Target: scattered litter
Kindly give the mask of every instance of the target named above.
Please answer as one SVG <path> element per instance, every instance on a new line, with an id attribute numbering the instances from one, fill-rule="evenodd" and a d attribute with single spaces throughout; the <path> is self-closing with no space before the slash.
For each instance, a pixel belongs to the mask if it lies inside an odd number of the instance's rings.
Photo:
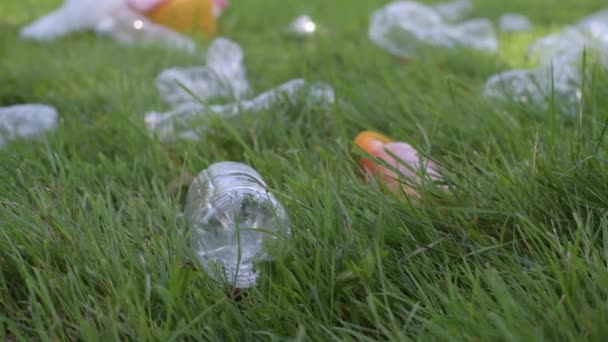
<path id="1" fill-rule="evenodd" d="M 427 180 L 437 182 L 442 181 L 441 175 L 436 171 L 437 167 L 432 161 L 422 158 L 414 148 L 408 144 L 401 142 L 395 142 L 391 139 L 379 133 L 371 131 L 364 131 L 357 136 L 355 140 L 356 145 L 371 156 L 380 160 L 380 162 L 363 158 L 358 162 L 368 175 L 382 180 L 394 193 L 399 194 L 403 191 L 404 193 L 420 199 L 420 194 L 416 188 Z"/>
<path id="2" fill-rule="evenodd" d="M 38 19 L 21 29 L 20 38 L 43 41 L 49 41 L 74 32 L 88 30 L 94 30 L 100 35 L 109 35 L 123 43 L 163 43 L 172 48 L 183 48 L 189 51 L 193 51 L 195 46 L 193 41 L 177 32 L 187 32 L 200 31 L 211 37 L 215 33 L 216 19 L 226 5 L 226 0 L 106 0 L 102 1 L 92 0 L 65 0 L 60 8 Z"/>
<path id="3" fill-rule="evenodd" d="M 456 24 L 447 24 L 435 9 L 413 1 L 398 1 L 389 4 L 375 11 L 372 15 L 369 31 L 369 37 L 377 45 L 400 57 L 410 56 L 418 53 L 421 47 L 428 45 L 450 48 L 461 47 L 466 47 L 494 52 L 498 50 L 498 43 L 492 22 L 486 19 L 475 19 Z"/>
<path id="4" fill-rule="evenodd" d="M 473 3 L 469 0 L 456 0 L 451 2 L 441 3 L 434 6 L 434 8 L 445 21 L 452 23 L 460 21 L 467 17 L 471 13 L 473 9 Z"/>
<path id="5" fill-rule="evenodd" d="M 580 65 L 585 49 L 589 55 L 595 55 L 604 65 L 608 65 L 608 41 L 603 41 L 591 35 L 589 31 L 586 31 L 578 27 L 568 27 L 560 32 L 549 35 L 531 44 L 528 49 L 528 53 L 531 58 L 539 60 L 541 66 L 549 67 L 553 64 L 556 69 L 561 66 L 575 63 Z"/>
<path id="6" fill-rule="evenodd" d="M 255 286 L 259 272 L 254 269 L 254 261 L 259 260 L 266 260 L 270 259 L 264 243 L 290 233 L 287 212 L 273 194 L 269 192 L 260 174 L 248 165 L 235 162 L 220 162 L 211 165 L 194 179 L 188 191 L 184 214 L 190 228 L 192 245 L 200 263 L 212 278 L 218 281 L 228 281 L 236 288 L 244 289 Z"/>
<path id="7" fill-rule="evenodd" d="M 307 15 L 300 15 L 290 23 L 288 30 L 288 34 L 289 33 L 294 36 L 303 37 L 309 36 L 313 34 L 317 31 L 317 24 L 313 21 L 311 17 Z"/>
<path id="8" fill-rule="evenodd" d="M 487 80 L 483 94 L 487 97 L 500 99 L 506 101 L 510 100 L 521 104 L 535 106 L 545 110 L 548 108 L 550 99 L 553 97 L 559 105 L 559 109 L 564 112 L 574 114 L 582 97 L 582 91 L 580 87 L 580 75 L 577 69 L 570 66 L 564 66 L 564 67 L 551 73 L 551 68 L 525 69 L 518 69 L 506 71 L 492 76 Z"/>
<path id="9" fill-rule="evenodd" d="M 488 97 L 508 100 L 527 105 L 532 105 L 547 109 L 552 98 L 555 101 L 558 109 L 565 114 L 574 115 L 579 111 L 582 99 L 582 68 L 583 56 L 586 52 L 588 58 L 587 63 L 599 62 L 608 67 L 608 9 L 582 19 L 574 26 L 570 26 L 557 33 L 552 34 L 538 40 L 530 45 L 528 49 L 529 56 L 539 61 L 540 65 L 537 69 L 521 70 L 510 70 L 490 77 L 486 83 L 484 93 Z"/>
<path id="10" fill-rule="evenodd" d="M 11 140 L 22 138 L 30 139 L 35 138 L 44 132 L 52 130 L 56 127 L 58 116 L 57 110 L 53 107 L 47 105 L 37 104 L 24 104 L 5 107 L 0 107 L 0 148 L 7 142 Z"/>
<path id="11" fill-rule="evenodd" d="M 316 106 L 335 102 L 334 90 L 327 84 L 320 82 L 310 83 L 302 79 L 294 79 L 278 87 L 261 94 L 250 100 L 243 100 L 232 103 L 207 106 L 197 102 L 186 102 L 179 105 L 169 112 L 163 113 L 151 112 L 146 114 L 145 122 L 150 131 L 154 133 L 161 141 L 169 141 L 179 138 L 194 140 L 200 140 L 199 132 L 205 127 L 196 127 L 195 123 L 206 117 L 216 115 L 224 119 L 232 118 L 244 112 L 257 112 L 269 109 L 279 104 L 285 100 L 292 105 L 297 103 L 299 99 L 303 99 L 306 105 Z"/>
<path id="12" fill-rule="evenodd" d="M 183 68 L 171 68 L 163 70 L 156 79 L 158 89 L 166 102 L 174 104 L 198 100 L 196 99 L 207 100 L 214 98 L 222 98 L 239 99 L 247 95 L 251 92 L 250 86 L 247 80 L 245 67 L 243 61 L 243 52 L 239 45 L 232 41 L 224 38 L 217 38 L 209 47 L 206 58 L 206 66 Z M 195 98 L 190 94 L 195 94 Z"/>
<path id="13" fill-rule="evenodd" d="M 502 32 L 522 32 L 529 31 L 533 29 L 533 25 L 529 19 L 525 16 L 520 14 L 514 13 L 504 13 L 499 19 L 499 30 Z"/>
<path id="14" fill-rule="evenodd" d="M 608 65 L 608 9 L 606 9 L 582 19 L 576 25 L 567 27 L 560 32 L 549 35 L 531 44 L 528 51 L 531 57 L 540 59 L 541 65 L 548 66 L 552 64 L 557 65 L 572 63 L 580 63 L 584 51 L 596 54 L 604 65 Z"/>

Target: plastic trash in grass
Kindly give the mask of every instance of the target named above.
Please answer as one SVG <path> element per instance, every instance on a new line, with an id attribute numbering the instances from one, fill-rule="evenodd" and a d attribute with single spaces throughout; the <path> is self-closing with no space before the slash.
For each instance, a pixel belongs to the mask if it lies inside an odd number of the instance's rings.
<path id="1" fill-rule="evenodd" d="M 226 0 L 102 0 L 65 0 L 60 8 L 38 19 L 21 29 L 20 34 L 21 38 L 44 41 L 49 41 L 74 32 L 88 30 L 94 30 L 101 35 L 109 35 L 124 43 L 154 42 L 163 43 L 170 47 L 177 48 L 184 48 L 190 51 L 194 50 L 194 44 L 188 37 L 180 35 L 177 31 L 188 32 L 202 31 L 206 36 L 212 36 L 215 32 L 215 18 L 226 5 Z"/>
<path id="2" fill-rule="evenodd" d="M 206 66 L 181 68 L 176 67 L 163 70 L 156 79 L 157 88 L 166 102 L 174 104 L 193 101 L 197 99 L 208 100 L 215 98 L 224 98 L 239 99 L 248 95 L 252 91 L 246 77 L 246 71 L 243 61 L 243 52 L 239 45 L 232 41 L 224 38 L 216 38 L 208 49 L 206 59 Z"/>
<path id="3" fill-rule="evenodd" d="M 21 138 L 30 139 L 35 138 L 47 131 L 54 130 L 57 124 L 58 116 L 57 110 L 51 106 L 40 104 L 23 104 L 4 107 L 0 107 L 0 148 L 8 141 Z"/>
<path id="4" fill-rule="evenodd" d="M 421 197 L 418 187 L 428 181 L 435 182 L 439 182 L 443 181 L 442 176 L 438 173 L 436 165 L 430 160 L 424 158 L 419 155 L 415 148 L 406 143 L 400 142 L 396 142 L 389 138 L 379 133 L 371 131 L 364 131 L 357 136 L 355 140 L 355 145 L 369 155 L 378 160 L 372 160 L 364 157 L 360 159 L 359 163 L 366 173 L 366 175 L 380 180 L 385 183 L 392 192 L 398 195 L 404 193 L 415 198 Z"/>
<path id="5" fill-rule="evenodd" d="M 606 9 L 586 17 L 579 21 L 573 26 L 568 26 L 561 31 L 544 37 L 534 42 L 529 46 L 528 51 L 529 56 L 539 60 L 541 65 L 546 67 L 552 65 L 563 65 L 571 63 L 581 63 L 583 55 L 586 52 L 595 58 L 605 66 L 608 66 L 608 9 Z"/>
<path id="6" fill-rule="evenodd" d="M 595 37 L 590 32 L 578 27 L 568 27 L 560 32 L 546 36 L 532 43 L 528 49 L 528 53 L 531 58 L 539 60 L 541 66 L 548 67 L 552 65 L 559 66 L 577 63 L 581 65 L 584 52 L 595 58 L 604 65 L 608 65 L 608 41 L 602 41 L 601 36 Z"/>
<path id="7" fill-rule="evenodd" d="M 378 46 L 399 57 L 409 57 L 417 54 L 426 46 L 432 46 L 449 48 L 464 47 L 495 52 L 499 48 L 493 24 L 488 19 L 475 19 L 456 24 L 448 24 L 436 10 L 431 7 L 412 1 L 398 1 L 389 4 L 375 11 L 372 15 L 369 30 L 369 37 Z"/>
<path id="8" fill-rule="evenodd" d="M 567 27 L 561 31 L 542 38 L 531 44 L 528 50 L 529 56 L 539 61 L 540 65 L 537 69 L 521 70 L 510 70 L 491 76 L 486 82 L 484 94 L 489 97 L 547 109 L 551 101 L 555 101 L 558 109 L 568 115 L 575 115 L 579 112 L 583 93 L 583 63 L 587 63 L 586 70 L 590 70 L 589 65 L 598 62 L 604 66 L 608 66 L 608 25 L 606 21 L 608 17 L 608 9 L 580 20 L 575 26 Z"/>
<path id="9" fill-rule="evenodd" d="M 580 73 L 573 66 L 563 65 L 558 69 L 545 68 L 531 69 L 517 69 L 504 72 L 491 76 L 486 82 L 484 92 L 486 97 L 499 99 L 506 102 L 510 101 L 524 105 L 537 107 L 541 109 L 546 110 L 549 106 L 551 99 L 555 99 L 558 104 L 558 108 L 560 111 L 574 115 L 577 111 L 582 95 Z"/>
<path id="10" fill-rule="evenodd" d="M 184 214 L 191 231 L 192 246 L 200 263 L 212 278 L 218 281 L 228 281 L 234 288 L 243 289 L 255 286 L 259 272 L 254 269 L 254 261 L 270 259 L 265 243 L 289 234 L 288 218 L 285 210 L 273 194 L 269 192 L 260 174 L 248 165 L 235 162 L 219 162 L 210 166 L 195 178 L 188 191 Z"/>
<path id="11" fill-rule="evenodd" d="M 257 112 L 270 109 L 284 102 L 294 105 L 303 100 L 303 105 L 318 106 L 334 103 L 335 99 L 334 91 L 328 84 L 321 82 L 310 83 L 302 79 L 294 79 L 278 87 L 261 94 L 251 100 L 243 100 L 227 104 L 220 104 L 207 106 L 197 102 L 187 102 L 179 105 L 172 110 L 165 113 L 151 112 L 145 115 L 145 122 L 149 130 L 162 141 L 170 141 L 178 139 L 200 140 L 200 134 L 207 126 L 207 119 L 213 116 L 218 116 L 223 119 L 235 118 L 244 112 Z"/>
<path id="12" fill-rule="evenodd" d="M 501 15 L 499 19 L 499 30 L 502 32 L 522 32 L 529 31 L 533 29 L 533 25 L 531 21 L 525 16 L 517 13 L 506 13 Z"/>

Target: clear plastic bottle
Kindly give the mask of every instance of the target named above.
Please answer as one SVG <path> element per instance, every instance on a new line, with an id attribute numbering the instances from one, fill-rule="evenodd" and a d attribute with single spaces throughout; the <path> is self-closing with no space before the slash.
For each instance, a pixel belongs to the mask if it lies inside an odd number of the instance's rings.
<path id="1" fill-rule="evenodd" d="M 269 258 L 263 242 L 267 239 L 274 239 L 289 232 L 287 215 L 284 209 L 275 197 L 266 189 L 266 185 L 259 174 L 250 166 L 235 162 L 220 162 L 212 165 L 197 176 L 191 185 L 187 195 L 185 216 L 191 231 L 192 246 L 203 268 L 216 280 L 226 280 L 232 283 L 235 288 L 248 288 L 255 285 L 258 274 L 254 269 L 253 261 Z"/>

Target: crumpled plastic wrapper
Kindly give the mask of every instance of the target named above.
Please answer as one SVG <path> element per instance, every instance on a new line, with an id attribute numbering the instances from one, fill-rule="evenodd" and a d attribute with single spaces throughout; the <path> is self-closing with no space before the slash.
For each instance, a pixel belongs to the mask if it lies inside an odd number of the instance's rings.
<path id="1" fill-rule="evenodd" d="M 539 60 L 540 65 L 537 69 L 525 70 L 510 70 L 490 77 L 486 83 L 484 93 L 488 97 L 512 101 L 524 104 L 531 104 L 543 108 L 547 108 L 552 94 L 558 108 L 567 115 L 575 115 L 579 111 L 583 93 L 582 84 L 583 75 L 581 74 L 583 57 L 585 51 L 592 57 L 591 61 L 601 63 L 604 67 L 608 67 L 608 10 L 604 10 L 581 20 L 574 26 L 567 27 L 560 32 L 549 35 L 531 44 L 528 50 L 530 56 Z"/>
<path id="2" fill-rule="evenodd" d="M 197 102 L 188 102 L 180 104 L 172 110 L 165 113 L 151 112 L 146 114 L 145 122 L 149 130 L 162 141 L 170 141 L 178 139 L 200 140 L 200 132 L 205 129 L 204 118 L 214 116 L 218 116 L 223 119 L 229 119 L 237 116 L 244 112 L 257 112 L 270 109 L 284 101 L 293 105 L 304 99 L 306 105 L 321 105 L 335 103 L 335 97 L 333 89 L 327 84 L 320 82 L 310 83 L 302 79 L 294 79 L 278 87 L 263 93 L 250 100 L 243 100 L 232 103 L 206 106 Z M 202 123 L 203 127 L 197 127 L 193 124 Z"/>
<path id="3" fill-rule="evenodd" d="M 43 41 L 49 41 L 74 32 L 89 30 L 95 30 L 98 34 L 111 36 L 120 42 L 132 44 L 137 43 L 160 43 L 172 48 L 182 48 L 191 52 L 195 50 L 195 43 L 188 38 L 170 29 L 152 22 L 143 15 L 131 8 L 127 0 L 65 0 L 62 6 L 56 10 L 36 20 L 32 23 L 22 28 L 19 35 L 23 39 Z"/>
<path id="4" fill-rule="evenodd" d="M 156 82 L 158 88 L 165 101 L 172 104 L 201 100 L 207 100 L 215 98 L 222 98 L 239 99 L 248 95 L 252 91 L 246 77 L 246 71 L 243 61 L 243 52 L 239 45 L 232 41 L 224 38 L 217 38 L 209 47 L 206 58 L 206 66 L 182 68 L 175 67 L 163 70 L 158 76 Z"/>
<path id="5" fill-rule="evenodd" d="M 24 104 L 5 107 L 0 107 L 0 148 L 8 141 L 21 138 L 30 139 L 36 138 L 44 132 L 52 130 L 56 128 L 58 117 L 57 110 L 53 107 L 41 104 Z"/>
<path id="6" fill-rule="evenodd" d="M 533 25 L 531 21 L 525 16 L 520 14 L 514 13 L 504 13 L 499 19 L 499 30 L 502 32 L 522 32 L 529 31 L 533 29 Z"/>
<path id="7" fill-rule="evenodd" d="M 400 57 L 407 57 L 418 54 L 425 45 L 450 48 L 465 47 L 493 52 L 498 51 L 498 43 L 492 22 L 487 19 L 475 19 L 456 24 L 450 24 L 446 22 L 438 11 L 428 6 L 412 1 L 398 1 L 389 4 L 375 11 L 372 15 L 369 31 L 369 37 L 378 46 Z"/>

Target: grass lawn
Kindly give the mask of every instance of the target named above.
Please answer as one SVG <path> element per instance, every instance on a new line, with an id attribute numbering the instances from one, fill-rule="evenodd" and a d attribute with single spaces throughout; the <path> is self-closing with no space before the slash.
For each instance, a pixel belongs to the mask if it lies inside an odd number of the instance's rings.
<path id="1" fill-rule="evenodd" d="M 595 76 L 584 93 L 585 106 L 575 118 L 523 106 L 502 106 L 480 97 L 485 79 L 496 72 L 529 65 L 523 55 L 529 42 L 602 8 L 601 0 L 477 0 L 473 15 L 496 19 L 506 11 L 526 13 L 538 27 L 532 33 L 501 35 L 499 54 L 438 50 L 404 65 L 369 41 L 367 31 L 370 12 L 386 2 L 381 0 L 234 0 L 221 20 L 221 33 L 242 45 L 249 79 L 257 94 L 296 77 L 329 82 L 340 99 L 349 104 L 328 111 L 293 107 L 244 116 L 239 124 L 215 122 L 205 140 L 164 145 L 148 135 L 142 118 L 146 111 L 169 108 L 159 96 L 153 80 L 164 67 L 203 64 L 206 41 L 199 41 L 203 51 L 196 56 L 155 47 L 126 47 L 90 33 L 75 34 L 47 44 L 17 40 L 19 27 L 58 5 L 60 0 L 1 0 L 0 5 L 0 106 L 36 102 L 57 106 L 61 119 L 59 129 L 38 142 L 14 141 L 0 150 L 0 340 L 312 340 L 601 340 L 608 338 L 608 164 L 605 132 L 608 115 L 608 74 L 591 65 Z M 222 160 L 244 161 L 259 171 L 289 212 L 293 235 L 272 264 L 262 264 L 259 284 L 244 301 L 236 302 L 224 295 L 228 288 L 211 280 L 196 263 L 184 219 L 178 215 L 183 208 L 185 187 L 178 195 L 168 193 L 165 186 L 187 169 L 195 175 L 211 163 Z M 424 201 L 403 200 L 365 184 L 360 177 L 351 140 L 363 129 L 374 129 L 411 144 L 434 158 L 453 187 L 447 194 L 426 188 Z M 284 27 L 300 13 L 308 13 L 328 30 L 326 34 L 303 41 L 284 36 Z"/>

